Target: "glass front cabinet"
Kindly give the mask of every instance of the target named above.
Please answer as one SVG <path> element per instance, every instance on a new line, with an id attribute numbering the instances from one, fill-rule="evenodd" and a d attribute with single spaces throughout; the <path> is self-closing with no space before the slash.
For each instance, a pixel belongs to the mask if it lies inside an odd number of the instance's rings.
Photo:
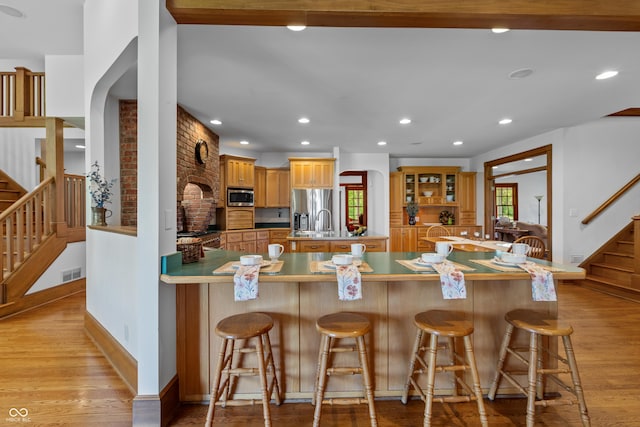
<path id="1" fill-rule="evenodd" d="M 397 169 L 401 174 L 402 187 L 396 197 L 402 197 L 402 205 L 406 206 L 408 202 L 416 201 L 420 207 L 419 222 L 430 224 L 440 223 L 441 214 L 444 210 L 453 215 L 453 224 L 462 224 L 468 222 L 475 224 L 475 215 L 465 215 L 461 218 L 461 202 L 463 206 L 467 198 L 463 193 L 465 188 L 470 188 L 466 185 L 460 185 L 461 174 L 468 174 L 460 171 L 461 167 L 437 167 L 415 166 L 402 166 Z M 465 175 L 465 184 L 469 178 Z M 466 210 L 464 205 L 462 210 Z"/>

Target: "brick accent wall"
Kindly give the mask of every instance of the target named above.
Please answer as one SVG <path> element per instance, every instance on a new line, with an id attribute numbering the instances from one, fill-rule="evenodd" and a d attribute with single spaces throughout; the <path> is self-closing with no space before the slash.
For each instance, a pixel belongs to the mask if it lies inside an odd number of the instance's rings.
<path id="1" fill-rule="evenodd" d="M 214 216 L 220 188 L 219 145 L 219 137 L 181 107 L 177 105 L 177 133 L 176 138 L 177 172 L 177 207 L 177 231 L 204 231 Z M 121 100 L 120 105 L 120 161 L 121 171 L 120 178 L 122 207 L 121 214 L 122 225 L 137 226 L 137 100 Z M 207 161 L 203 164 L 198 163 L 195 156 L 195 146 L 200 139 L 206 141 L 209 153 Z M 199 190 L 185 190 L 189 183 L 196 185 Z M 184 207 L 182 202 L 186 199 L 190 200 Z"/>
<path id="2" fill-rule="evenodd" d="M 121 225 L 126 226 L 137 226 L 137 100 L 120 100 L 119 105 L 119 120 L 120 124 L 119 128 L 120 146 L 120 182 L 121 204 Z"/>

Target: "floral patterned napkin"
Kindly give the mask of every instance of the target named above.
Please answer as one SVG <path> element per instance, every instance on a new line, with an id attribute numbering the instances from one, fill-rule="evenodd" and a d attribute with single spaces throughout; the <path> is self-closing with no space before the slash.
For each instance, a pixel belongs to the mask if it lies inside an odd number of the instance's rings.
<path id="1" fill-rule="evenodd" d="M 234 275 L 234 301 L 245 301 L 258 298 L 258 279 L 260 266 L 256 265 L 246 266 L 240 265 Z"/>
<path id="2" fill-rule="evenodd" d="M 551 271 L 545 269 L 538 264 L 528 261 L 519 265 L 532 276 L 532 299 L 535 301 L 557 301 L 557 297 L 554 284 L 553 276 Z"/>
<path id="3" fill-rule="evenodd" d="M 466 289 L 464 275 L 458 268 L 450 262 L 446 261 L 445 262 L 432 264 L 432 266 L 440 275 L 441 287 L 444 300 L 445 299 L 466 299 Z"/>
<path id="4" fill-rule="evenodd" d="M 361 275 L 356 265 L 350 264 L 352 265 L 340 265 L 336 267 L 336 272 L 338 287 L 338 294 L 339 300 L 348 301 L 362 299 L 362 292 Z"/>

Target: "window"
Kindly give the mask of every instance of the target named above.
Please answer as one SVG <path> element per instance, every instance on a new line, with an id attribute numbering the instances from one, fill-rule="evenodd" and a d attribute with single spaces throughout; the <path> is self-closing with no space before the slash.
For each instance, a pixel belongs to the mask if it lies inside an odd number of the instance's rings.
<path id="1" fill-rule="evenodd" d="M 363 225 L 367 224 L 367 171 L 350 171 L 340 173 L 341 181 L 340 185 L 345 189 L 345 218 L 347 229 L 350 230 L 352 226 Z"/>
<path id="2" fill-rule="evenodd" d="M 517 202 L 518 198 L 517 193 L 517 184 L 513 183 L 514 184 L 495 184 L 495 196 L 496 218 L 507 217 L 514 221 L 518 219 L 518 206 Z"/>
<path id="3" fill-rule="evenodd" d="M 348 224 L 357 224 L 364 225 L 364 210 L 365 212 L 364 197 L 365 192 L 363 189 L 354 187 L 350 185 L 346 187 L 346 198 L 347 202 L 346 205 L 347 209 L 346 216 Z"/>

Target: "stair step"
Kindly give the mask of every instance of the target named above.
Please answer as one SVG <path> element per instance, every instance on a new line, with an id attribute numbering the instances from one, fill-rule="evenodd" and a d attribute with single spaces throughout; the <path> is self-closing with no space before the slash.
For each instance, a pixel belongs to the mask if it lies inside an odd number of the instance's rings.
<path id="1" fill-rule="evenodd" d="M 607 294 L 622 298 L 628 299 L 633 301 L 640 302 L 640 289 L 637 289 L 617 283 L 611 281 L 603 278 L 587 275 L 585 280 L 575 281 L 578 285 Z"/>
<path id="2" fill-rule="evenodd" d="M 615 252 L 607 251 L 602 254 L 604 259 L 603 264 L 614 266 L 621 268 L 629 269 L 633 270 L 634 266 L 634 258 L 633 254 L 622 252 Z"/>
<path id="3" fill-rule="evenodd" d="M 616 283 L 620 283 L 626 286 L 630 285 L 631 281 L 631 274 L 633 273 L 633 269 L 615 266 L 615 265 L 600 263 L 591 263 L 589 270 L 589 274 L 598 277 L 610 280 L 612 280 Z"/>

